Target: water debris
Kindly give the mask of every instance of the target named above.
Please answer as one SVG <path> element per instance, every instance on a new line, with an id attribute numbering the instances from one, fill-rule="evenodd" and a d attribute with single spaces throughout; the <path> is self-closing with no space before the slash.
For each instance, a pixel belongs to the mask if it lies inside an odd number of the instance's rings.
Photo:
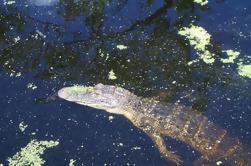
<path id="1" fill-rule="evenodd" d="M 28 89 L 32 89 L 33 90 L 37 89 L 37 86 L 36 85 L 32 83 L 28 83 L 27 86 Z"/>
<path id="2" fill-rule="evenodd" d="M 121 50 L 124 50 L 128 48 L 126 45 L 117 45 L 116 47 Z"/>
<path id="3" fill-rule="evenodd" d="M 19 40 L 20 42 L 20 37 L 18 35 L 15 39 L 14 37 L 14 41 L 16 44 Z"/>
<path id="4" fill-rule="evenodd" d="M 111 70 L 108 75 L 108 79 L 113 80 L 117 79 L 117 78 L 113 70 Z"/>
<path id="5" fill-rule="evenodd" d="M 43 38 L 46 38 L 46 34 L 45 36 L 41 31 L 37 30 L 36 29 L 37 34 Z"/>
<path id="6" fill-rule="evenodd" d="M 99 48 L 98 52 L 101 58 L 102 56 L 102 58 L 105 57 L 106 62 L 109 58 L 109 53 L 106 53 L 106 54 L 100 49 Z"/>
<path id="7" fill-rule="evenodd" d="M 197 59 L 193 59 L 195 60 L 190 61 L 187 63 L 189 66 L 193 64 L 198 62 L 200 60 Z"/>
<path id="8" fill-rule="evenodd" d="M 182 36 L 186 36 L 184 37 L 189 40 L 190 45 L 193 46 L 197 53 L 200 57 L 205 63 L 210 64 L 214 62 L 216 60 L 213 58 L 214 54 L 207 50 L 208 45 L 209 46 L 211 46 L 210 39 L 211 41 L 211 35 L 203 28 L 198 26 L 192 25 L 189 26 L 191 27 L 184 27 L 179 30 L 178 34 Z"/>
<path id="9" fill-rule="evenodd" d="M 23 122 L 22 122 L 19 124 L 19 128 L 22 133 L 23 131 L 24 133 L 25 129 L 29 126 Z"/>
<path id="10" fill-rule="evenodd" d="M 11 70 L 11 72 L 9 76 L 11 77 L 15 76 L 13 77 L 20 77 L 22 75 L 21 72 L 17 72 L 13 70 Z"/>
<path id="11" fill-rule="evenodd" d="M 238 63 L 238 71 L 239 75 L 242 75 L 240 76 L 251 78 L 251 64 L 247 65 L 246 65 L 242 63 Z"/>
<path id="12" fill-rule="evenodd" d="M 141 150 L 141 147 L 137 146 L 133 147 L 132 146 L 131 150 Z"/>
<path id="13" fill-rule="evenodd" d="M 100 57 L 104 57 L 105 56 L 104 52 L 100 49 L 99 48 L 98 52 L 100 56 Z"/>
<path id="14" fill-rule="evenodd" d="M 19 73 L 16 73 L 16 77 L 20 77 L 21 76 L 21 72 L 17 72 Z"/>
<path id="15" fill-rule="evenodd" d="M 38 141 L 34 139 L 29 142 L 27 146 L 23 148 L 12 157 L 7 159 L 8 163 L 9 161 L 9 166 L 22 166 L 26 165 L 35 166 L 40 166 L 45 163 L 45 159 L 44 161 L 42 157 L 41 159 L 41 155 L 43 155 L 45 150 L 46 150 L 49 148 L 51 148 L 58 145 L 60 143 L 57 141 Z"/>
<path id="16" fill-rule="evenodd" d="M 74 166 L 74 164 L 76 161 L 77 160 L 71 159 L 70 158 L 69 166 Z"/>
<path id="17" fill-rule="evenodd" d="M 228 56 L 228 58 L 221 59 L 222 62 L 225 63 L 234 63 L 234 60 L 239 57 L 240 53 L 240 52 L 229 49 L 230 50 L 224 50 L 221 52 L 225 52 Z"/>
<path id="18" fill-rule="evenodd" d="M 11 5 L 17 3 L 14 1 L 4 1 L 4 3 L 2 4 L 7 5 Z"/>
<path id="19" fill-rule="evenodd" d="M 218 165 L 222 165 L 223 164 L 222 161 L 217 161 L 216 164 L 218 166 Z"/>
<path id="20" fill-rule="evenodd" d="M 109 116 L 108 118 L 111 123 L 114 118 L 114 116 Z"/>
<path id="21" fill-rule="evenodd" d="M 193 2 L 201 5 L 202 6 L 206 5 L 207 3 L 208 5 L 208 0 L 193 0 Z"/>

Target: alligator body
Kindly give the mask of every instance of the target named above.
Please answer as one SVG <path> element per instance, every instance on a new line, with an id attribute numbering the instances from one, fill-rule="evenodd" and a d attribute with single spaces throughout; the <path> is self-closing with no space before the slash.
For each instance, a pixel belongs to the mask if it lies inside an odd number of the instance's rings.
<path id="1" fill-rule="evenodd" d="M 238 139 L 230 137 L 227 131 L 214 124 L 204 116 L 193 111 L 188 107 L 167 103 L 163 103 L 156 101 L 142 98 L 137 96 L 125 89 L 119 87 L 108 85 L 98 84 L 93 87 L 76 86 L 72 87 L 66 87 L 59 90 L 58 95 L 59 97 L 69 101 L 107 111 L 108 112 L 116 114 L 121 114 L 131 121 L 134 125 L 144 131 L 152 140 L 162 156 L 168 160 L 173 162 L 177 165 L 179 165 L 183 162 L 180 156 L 168 149 L 162 136 L 167 136 L 181 141 L 189 145 L 201 154 L 201 158 L 194 162 L 194 165 L 208 165 L 251 166 L 251 155 L 244 148 Z"/>

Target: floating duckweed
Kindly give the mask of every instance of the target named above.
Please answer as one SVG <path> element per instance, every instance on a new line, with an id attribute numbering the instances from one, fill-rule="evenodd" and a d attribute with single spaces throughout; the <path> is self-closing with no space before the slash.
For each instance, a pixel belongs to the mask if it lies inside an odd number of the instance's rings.
<path id="1" fill-rule="evenodd" d="M 111 70 L 108 75 L 108 79 L 113 80 L 117 79 L 117 78 L 113 70 Z"/>
<path id="2" fill-rule="evenodd" d="M 242 75 L 240 76 L 251 78 L 251 64 L 247 65 L 241 64 L 243 63 L 238 63 L 238 71 L 239 75 Z"/>
<path id="3" fill-rule="evenodd" d="M 124 45 L 117 45 L 116 47 L 121 50 L 127 49 L 128 47 Z"/>
<path id="4" fill-rule="evenodd" d="M 208 0 L 193 0 L 194 3 L 197 3 L 201 5 L 202 6 L 206 5 L 208 2 Z"/>
<path id="5" fill-rule="evenodd" d="M 7 159 L 9 163 L 9 166 L 22 166 L 26 165 L 33 166 L 40 166 L 45 163 L 45 159 L 44 161 L 41 157 L 42 154 L 43 156 L 44 151 L 47 150 L 47 149 L 58 145 L 60 143 L 57 141 L 43 141 L 31 140 L 31 141 L 27 146 L 23 148 L 12 157 Z"/>
<path id="6" fill-rule="evenodd" d="M 185 27 L 181 29 L 178 33 L 179 34 L 186 37 L 189 41 L 192 46 L 194 46 L 195 49 L 201 51 L 205 51 L 207 45 L 210 45 L 210 40 L 211 36 L 204 28 L 197 26 L 191 25 L 191 27 Z"/>
<path id="7" fill-rule="evenodd" d="M 4 5 L 11 5 L 17 3 L 14 1 L 8 1 L 4 2 Z"/>
<path id="8" fill-rule="evenodd" d="M 222 59 L 220 60 L 224 63 L 234 63 L 234 59 L 235 61 L 236 57 L 237 59 L 240 54 L 240 52 L 232 50 L 224 50 L 221 52 L 225 52 L 228 56 L 228 58 Z"/>
<path id="9" fill-rule="evenodd" d="M 74 166 L 74 164 L 76 161 L 77 160 L 70 159 L 69 166 Z"/>
<path id="10" fill-rule="evenodd" d="M 76 91 L 77 92 L 82 91 L 86 91 L 91 90 L 95 87 L 91 86 L 87 86 L 75 85 L 76 86 L 69 87 L 72 91 Z"/>
<path id="11" fill-rule="evenodd" d="M 186 37 L 189 41 L 190 45 L 194 47 L 194 49 L 198 52 L 196 53 L 202 56 L 200 57 L 205 63 L 209 64 L 214 62 L 215 61 L 213 57 L 214 54 L 210 53 L 211 52 L 207 50 L 207 46 L 208 46 L 212 45 L 210 43 L 211 36 L 204 28 L 197 26 L 192 25 L 189 27 L 185 27 L 179 30 L 178 34 Z"/>
<path id="12" fill-rule="evenodd" d="M 201 57 L 205 63 L 210 64 L 214 63 L 215 59 L 213 58 L 214 54 L 213 54 L 207 50 L 204 52 L 205 53 L 201 55 Z"/>
<path id="13" fill-rule="evenodd" d="M 19 128 L 21 131 L 22 132 L 26 131 L 24 130 L 29 126 L 27 125 L 23 122 L 22 121 L 19 125 Z"/>

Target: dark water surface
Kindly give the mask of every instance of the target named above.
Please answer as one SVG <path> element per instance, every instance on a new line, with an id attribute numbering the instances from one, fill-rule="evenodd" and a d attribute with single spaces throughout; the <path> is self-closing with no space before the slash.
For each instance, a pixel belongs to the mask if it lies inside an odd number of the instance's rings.
<path id="1" fill-rule="evenodd" d="M 173 165 L 160 156 L 149 137 L 129 123 L 127 119 L 101 111 L 63 101 L 46 100 L 47 97 L 53 94 L 62 87 L 75 84 L 94 85 L 98 83 L 113 84 L 126 88 L 137 94 L 145 97 L 160 96 L 164 101 L 191 106 L 198 111 L 203 113 L 211 120 L 226 129 L 232 136 L 237 137 L 245 144 L 251 145 L 251 78 L 239 75 L 237 63 L 225 64 L 220 61 L 221 57 L 226 57 L 222 50 L 232 49 L 241 53 L 237 60 L 242 61 L 247 65 L 251 63 L 251 0 L 210 0 L 207 6 L 202 6 L 189 0 L 172 1 L 150 0 L 97 0 L 93 1 L 77 0 L 17 0 L 12 3 L 8 0 L 0 0 L 0 163 L 8 166 L 7 158 L 12 156 L 33 139 L 42 140 L 59 140 L 59 145 L 46 151 L 43 157 L 47 165 L 69 165 L 70 158 L 76 160 L 75 165 L 97 166 L 106 165 L 127 165 L 150 166 Z M 200 60 L 196 64 L 188 65 L 188 61 L 195 60 L 198 56 L 185 38 L 177 34 L 180 28 L 189 26 L 191 23 L 204 28 L 212 35 L 210 52 L 215 53 L 215 63 L 207 64 Z M 182 143 L 166 138 L 168 145 L 184 158 L 185 165 L 190 165 L 200 155 Z M 22 132 L 19 128 L 20 122 L 29 126 Z M 115 74 L 116 79 L 108 79 L 112 70 Z M 119 49 L 119 45 L 127 46 L 127 49 Z"/>

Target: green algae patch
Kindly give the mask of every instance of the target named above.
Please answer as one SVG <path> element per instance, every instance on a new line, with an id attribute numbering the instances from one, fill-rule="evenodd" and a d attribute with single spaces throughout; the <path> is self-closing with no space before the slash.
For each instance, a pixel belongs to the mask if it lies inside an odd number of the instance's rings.
<path id="1" fill-rule="evenodd" d="M 92 90 L 95 88 L 92 86 L 87 86 L 75 85 L 71 87 L 67 87 L 67 89 L 73 92 L 83 92 Z"/>
<path id="2" fill-rule="evenodd" d="M 186 37 L 189 41 L 191 46 L 192 45 L 197 50 L 204 51 L 206 50 L 206 46 L 211 44 L 210 43 L 211 36 L 204 28 L 197 26 L 192 25 L 189 27 L 185 27 L 181 29 L 178 33 L 179 34 Z"/>
<path id="3" fill-rule="evenodd" d="M 70 159 L 69 166 L 74 166 L 74 165 L 76 161 L 77 160 Z"/>
<path id="4" fill-rule="evenodd" d="M 193 0 L 193 2 L 201 5 L 202 6 L 206 5 L 207 3 L 208 5 L 208 0 Z"/>
<path id="5" fill-rule="evenodd" d="M 27 146 L 23 148 L 12 157 L 7 159 L 8 163 L 9 161 L 9 166 L 23 166 L 27 165 L 32 166 L 40 166 L 44 164 L 46 162 L 40 157 L 45 153 L 43 152 L 49 148 L 51 148 L 56 146 L 60 143 L 57 141 L 38 141 L 34 139 L 35 140 L 31 140 L 30 142 Z"/>
<path id="6" fill-rule="evenodd" d="M 111 70 L 108 75 L 108 79 L 110 80 L 114 80 L 118 78 L 117 77 L 114 72 L 115 71 Z"/>
<path id="7" fill-rule="evenodd" d="M 124 50 L 128 48 L 126 45 L 121 45 L 123 44 L 115 46 L 120 50 Z"/>
<path id="8" fill-rule="evenodd" d="M 239 75 L 242 75 L 240 76 L 251 78 L 251 64 L 247 65 L 241 64 L 243 63 L 238 63 L 238 71 Z"/>
<path id="9" fill-rule="evenodd" d="M 189 40 L 190 45 L 193 46 L 196 51 L 196 52 L 205 63 L 210 64 L 214 62 L 215 61 L 214 56 L 214 54 L 213 54 L 209 51 L 207 49 L 208 46 L 211 46 L 210 39 L 211 41 L 211 35 L 203 28 L 198 26 L 192 25 L 189 26 L 191 27 L 185 27 L 181 28 L 178 32 L 179 35 L 183 36 L 188 40 Z"/>
<path id="10" fill-rule="evenodd" d="M 214 63 L 215 61 L 215 59 L 213 58 L 215 54 L 213 54 L 207 50 L 205 52 L 201 54 L 201 57 L 205 63 L 210 64 Z"/>
<path id="11" fill-rule="evenodd" d="M 11 5 L 17 3 L 14 1 L 4 1 L 4 5 Z"/>
<path id="12" fill-rule="evenodd" d="M 234 60 L 239 57 L 240 53 L 240 52 L 229 49 L 230 50 L 224 50 L 221 52 L 225 52 L 228 56 L 228 58 L 221 59 L 222 62 L 225 63 L 234 63 Z"/>

